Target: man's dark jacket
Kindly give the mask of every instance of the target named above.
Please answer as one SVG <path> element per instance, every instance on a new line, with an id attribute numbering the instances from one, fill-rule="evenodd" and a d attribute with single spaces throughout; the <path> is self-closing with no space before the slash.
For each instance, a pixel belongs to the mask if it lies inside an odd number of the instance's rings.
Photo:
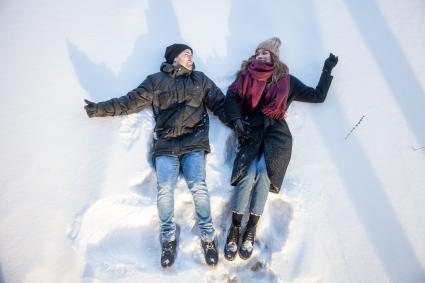
<path id="1" fill-rule="evenodd" d="M 182 67 L 176 67 L 167 63 L 163 63 L 159 72 L 148 76 L 139 86 L 124 96 L 97 103 L 97 109 L 95 115 L 99 117 L 123 115 L 139 112 L 151 105 L 156 123 L 154 130 L 154 140 L 153 155 L 179 155 L 200 150 L 210 153 L 210 148 L 208 135 L 209 123 L 207 108 L 219 117 L 221 121 L 225 123 L 224 103 L 225 97 L 221 90 L 203 73 L 199 71 L 190 71 Z"/>

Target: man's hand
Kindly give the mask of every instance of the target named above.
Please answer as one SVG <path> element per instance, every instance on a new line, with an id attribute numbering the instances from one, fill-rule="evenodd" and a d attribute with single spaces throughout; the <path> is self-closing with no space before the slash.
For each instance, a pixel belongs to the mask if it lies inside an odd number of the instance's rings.
<path id="1" fill-rule="evenodd" d="M 87 114 L 90 118 L 95 116 L 97 109 L 97 104 L 86 99 L 84 99 L 84 100 L 87 105 L 85 106 L 84 107 L 87 113 Z"/>

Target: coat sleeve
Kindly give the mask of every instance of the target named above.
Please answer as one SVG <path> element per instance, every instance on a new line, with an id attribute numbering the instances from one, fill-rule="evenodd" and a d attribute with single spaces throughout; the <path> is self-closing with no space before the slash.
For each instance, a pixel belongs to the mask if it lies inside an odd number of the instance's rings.
<path id="1" fill-rule="evenodd" d="M 225 97 L 221 90 L 216 85 L 213 81 L 206 76 L 205 75 L 204 88 L 205 94 L 204 98 L 204 102 L 208 109 L 214 113 L 224 124 L 228 126 L 228 122 L 225 115 L 224 107 Z"/>
<path id="2" fill-rule="evenodd" d="M 226 96 L 224 109 L 227 117 L 230 123 L 233 124 L 234 120 L 241 119 L 241 108 L 237 94 L 234 93 L 229 90 L 228 89 Z"/>
<path id="3" fill-rule="evenodd" d="M 325 101 L 326 97 L 332 81 L 333 77 L 329 72 L 322 72 L 321 76 L 316 88 L 309 87 L 304 84 L 296 77 L 291 75 L 291 96 L 293 96 L 293 100 L 297 101 L 315 103 L 321 103 Z"/>
<path id="4" fill-rule="evenodd" d="M 109 100 L 97 103 L 97 108 L 95 116 L 100 117 L 125 115 L 139 112 L 152 104 L 153 94 L 154 89 L 152 81 L 148 76 L 139 86 L 125 95 L 118 98 L 113 98 Z"/>

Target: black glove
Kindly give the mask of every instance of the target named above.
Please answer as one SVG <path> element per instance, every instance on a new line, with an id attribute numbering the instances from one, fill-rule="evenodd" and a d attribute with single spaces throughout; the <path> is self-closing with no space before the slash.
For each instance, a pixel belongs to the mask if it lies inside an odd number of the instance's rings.
<path id="1" fill-rule="evenodd" d="M 329 57 L 325 60 L 322 72 L 327 72 L 331 73 L 332 69 L 335 67 L 338 62 L 338 57 L 331 53 L 330 53 Z"/>
<path id="2" fill-rule="evenodd" d="M 251 130 L 249 127 L 249 123 L 241 119 L 236 119 L 234 123 L 234 127 L 240 142 L 244 142 L 250 139 L 250 136 Z"/>
<path id="3" fill-rule="evenodd" d="M 84 107 L 86 111 L 88 116 L 91 118 L 91 117 L 95 117 L 95 115 L 97 111 L 97 104 L 86 99 L 84 99 L 84 100 L 87 105 L 85 106 Z"/>

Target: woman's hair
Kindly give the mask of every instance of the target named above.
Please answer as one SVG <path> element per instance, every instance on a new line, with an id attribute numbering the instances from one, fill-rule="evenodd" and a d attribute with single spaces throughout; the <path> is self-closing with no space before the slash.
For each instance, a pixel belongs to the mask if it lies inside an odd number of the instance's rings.
<path id="1" fill-rule="evenodd" d="M 287 65 L 281 61 L 280 61 L 279 57 L 274 54 L 274 53 L 270 52 L 271 59 L 274 66 L 274 70 L 272 76 L 272 78 L 270 84 L 274 84 L 286 74 L 289 74 L 289 69 Z M 237 73 L 237 78 L 239 77 L 242 71 L 246 70 L 251 63 L 255 61 L 256 55 L 254 54 L 246 60 L 242 61 L 241 68 Z"/>

